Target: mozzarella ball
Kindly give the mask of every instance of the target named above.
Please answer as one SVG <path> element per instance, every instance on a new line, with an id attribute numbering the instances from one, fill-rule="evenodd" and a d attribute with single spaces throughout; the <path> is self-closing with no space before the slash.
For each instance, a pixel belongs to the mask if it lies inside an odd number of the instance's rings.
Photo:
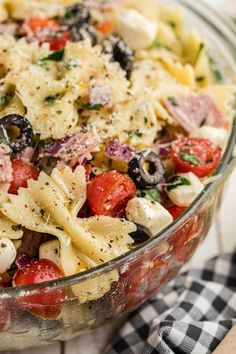
<path id="1" fill-rule="evenodd" d="M 53 262 L 59 266 L 57 267 L 61 267 L 60 258 L 60 244 L 58 240 L 50 240 L 52 241 L 48 241 L 41 244 L 39 248 L 39 258 L 42 259 L 47 259 Z"/>
<path id="2" fill-rule="evenodd" d="M 178 206 L 182 207 L 186 207 L 190 205 L 193 201 L 201 192 L 204 188 L 204 186 L 200 179 L 194 174 L 191 172 L 187 173 L 180 173 L 176 176 L 179 176 L 185 178 L 191 184 L 187 185 L 181 185 L 177 186 L 169 191 L 167 191 L 168 196 L 173 203 Z"/>
<path id="3" fill-rule="evenodd" d="M 147 232 L 152 237 L 159 233 L 163 229 L 174 220 L 171 215 L 160 203 L 143 198 L 139 198 L 135 197 L 128 202 L 126 209 L 126 215 L 128 220 L 133 222 L 143 227 Z"/>
<path id="4" fill-rule="evenodd" d="M 116 28 L 118 33 L 124 40 L 129 47 L 134 50 L 139 49 L 143 49 L 147 48 L 152 44 L 156 37 L 157 31 L 157 24 L 149 20 L 136 10 L 132 9 L 126 9 L 121 12 L 117 17 Z"/>
<path id="5" fill-rule="evenodd" d="M 16 257 L 16 250 L 12 241 L 9 239 L 1 237 L 0 240 L 0 274 L 2 274 L 8 270 L 11 266 L 11 265 L 14 261 Z"/>
<path id="6" fill-rule="evenodd" d="M 192 137 L 196 137 L 208 139 L 212 142 L 217 146 L 221 148 L 223 148 L 225 144 L 227 137 L 228 131 L 222 128 L 218 128 L 210 126 L 203 126 L 194 131 L 189 135 Z"/>

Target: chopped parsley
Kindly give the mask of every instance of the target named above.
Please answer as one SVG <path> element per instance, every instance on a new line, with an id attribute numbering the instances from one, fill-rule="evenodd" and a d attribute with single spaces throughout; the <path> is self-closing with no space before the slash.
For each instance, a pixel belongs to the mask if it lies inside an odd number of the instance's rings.
<path id="1" fill-rule="evenodd" d="M 199 57 L 205 46 L 205 45 L 202 41 L 199 46 L 199 48 L 197 52 L 196 57 L 195 63 L 198 61 Z"/>
<path id="2" fill-rule="evenodd" d="M 180 152 L 180 155 L 181 159 L 194 165 L 200 165 L 201 163 L 200 161 L 195 155 L 183 152 Z"/>
<path id="3" fill-rule="evenodd" d="M 168 99 L 171 103 L 173 106 L 178 106 L 179 105 L 177 99 L 175 97 L 171 96 L 172 97 L 168 97 Z"/>
<path id="4" fill-rule="evenodd" d="M 209 61 L 211 68 L 212 71 L 214 75 L 216 80 L 219 81 L 223 81 L 223 76 L 221 72 L 217 62 L 208 54 Z"/>
<path id="5" fill-rule="evenodd" d="M 78 66 L 78 62 L 76 60 L 70 59 L 69 59 L 67 63 L 64 64 L 64 65 L 67 70 L 71 70 L 77 67 Z"/>
<path id="6" fill-rule="evenodd" d="M 7 93 L 1 96 L 0 97 L 0 108 L 4 108 L 9 104 L 13 97 L 13 94 L 9 93 Z"/>
<path id="7" fill-rule="evenodd" d="M 50 54 L 46 57 L 41 59 L 43 61 L 61 61 L 63 58 L 65 50 L 64 49 L 60 49 L 62 50 L 55 51 Z"/>
<path id="8" fill-rule="evenodd" d="M 45 66 L 45 62 L 48 61 L 55 61 L 57 62 L 62 60 L 64 55 L 65 50 L 64 49 L 60 49 L 62 50 L 55 51 L 49 54 L 48 56 L 38 60 L 35 63 L 38 65 L 46 68 Z"/>
<path id="9" fill-rule="evenodd" d="M 177 25 L 176 24 L 174 21 L 169 20 L 167 23 L 168 23 L 168 25 L 174 29 L 175 29 Z"/>
<path id="10" fill-rule="evenodd" d="M 144 117 L 144 124 L 146 125 L 148 122 L 148 118 L 146 117 Z"/>
<path id="11" fill-rule="evenodd" d="M 171 51 L 170 48 L 164 45 L 157 41 L 154 41 L 151 45 L 150 49 L 159 49 L 163 48 L 169 51 Z"/>
<path id="12" fill-rule="evenodd" d="M 161 200 L 161 196 L 159 191 L 158 190 L 153 188 L 154 189 L 142 190 L 138 190 L 137 194 L 139 198 L 140 197 L 145 198 L 150 200 L 152 201 L 159 202 L 159 204 Z"/>
<path id="13" fill-rule="evenodd" d="M 168 181 L 168 183 L 167 190 L 170 191 L 178 187 L 178 186 L 187 185 L 187 186 L 191 185 L 190 181 L 184 177 L 176 175 L 176 176 L 171 177 Z"/>
<path id="14" fill-rule="evenodd" d="M 205 76 L 200 76 L 196 77 L 196 82 L 203 82 L 205 80 Z"/>
<path id="15" fill-rule="evenodd" d="M 62 97 L 61 94 L 54 94 L 56 95 L 51 95 L 46 97 L 44 100 L 45 104 L 50 105 L 54 104 L 56 100 L 60 99 Z"/>
<path id="16" fill-rule="evenodd" d="M 59 116 L 60 114 L 61 116 L 62 112 L 61 110 L 57 110 L 56 112 Z"/>
<path id="17" fill-rule="evenodd" d="M 83 109 L 92 110 L 96 110 L 96 111 L 100 110 L 103 106 L 102 104 L 98 103 L 97 104 L 85 103 L 86 104 L 81 104 L 81 106 Z"/>
<path id="18" fill-rule="evenodd" d="M 137 128 L 136 130 L 132 130 L 128 132 L 128 136 L 131 138 L 136 137 L 142 137 L 143 135 Z"/>

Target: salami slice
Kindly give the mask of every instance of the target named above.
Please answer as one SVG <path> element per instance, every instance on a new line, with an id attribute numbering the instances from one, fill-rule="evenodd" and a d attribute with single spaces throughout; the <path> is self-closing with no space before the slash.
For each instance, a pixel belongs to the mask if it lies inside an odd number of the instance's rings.
<path id="1" fill-rule="evenodd" d="M 192 95 L 186 96 L 170 97 L 163 100 L 163 102 L 168 111 L 177 122 L 189 133 L 197 129 L 204 122 L 209 126 L 219 127 L 223 125 L 224 119 L 222 114 L 217 106 L 211 96 L 203 94 L 205 95 Z"/>
<path id="2" fill-rule="evenodd" d="M 0 144 L 0 183 L 10 183 L 12 180 L 12 164 L 10 158 L 11 149 L 6 145 L 4 144 Z"/>

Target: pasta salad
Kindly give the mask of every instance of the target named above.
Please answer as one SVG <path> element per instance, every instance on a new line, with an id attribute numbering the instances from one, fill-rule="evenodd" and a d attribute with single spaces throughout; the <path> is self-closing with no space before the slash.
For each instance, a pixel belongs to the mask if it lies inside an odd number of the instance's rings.
<path id="1" fill-rule="evenodd" d="M 180 9 L 163 6 L 158 0 L 90 0 L 79 2 L 68 0 L 0 0 L 0 234 L 0 278 L 2 286 L 20 286 L 59 278 L 79 273 L 120 256 L 157 235 L 184 211 L 203 189 L 208 178 L 213 175 L 221 159 L 232 119 L 236 87 L 223 81 L 223 68 L 218 67 L 206 41 L 194 30 L 185 29 L 183 15 Z M 119 277 L 114 269 L 107 278 L 100 276 L 99 285 L 91 279 L 82 288 L 74 285 L 71 290 L 83 302 L 101 297 Z M 32 312 L 37 313 L 38 309 L 31 307 Z"/>

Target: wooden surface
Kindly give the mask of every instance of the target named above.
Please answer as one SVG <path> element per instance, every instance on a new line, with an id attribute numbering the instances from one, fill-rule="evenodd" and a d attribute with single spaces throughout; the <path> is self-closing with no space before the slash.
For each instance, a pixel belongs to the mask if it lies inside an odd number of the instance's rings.
<path id="1" fill-rule="evenodd" d="M 236 224 L 235 215 L 236 193 L 236 170 L 229 180 L 228 188 L 226 190 L 222 206 L 220 211 L 204 242 L 200 246 L 193 258 L 187 267 L 192 267 L 201 266 L 205 260 L 223 252 L 230 252 L 236 247 L 236 237 L 235 230 Z M 111 326 L 105 326 L 92 333 L 90 333 L 61 344 L 55 344 L 47 347 L 39 348 L 35 348 L 18 352 L 18 354 L 101 354 L 106 344 L 111 336 L 112 332 Z M 17 352 L 11 352 L 3 352 L 6 354 L 12 354 Z"/>

